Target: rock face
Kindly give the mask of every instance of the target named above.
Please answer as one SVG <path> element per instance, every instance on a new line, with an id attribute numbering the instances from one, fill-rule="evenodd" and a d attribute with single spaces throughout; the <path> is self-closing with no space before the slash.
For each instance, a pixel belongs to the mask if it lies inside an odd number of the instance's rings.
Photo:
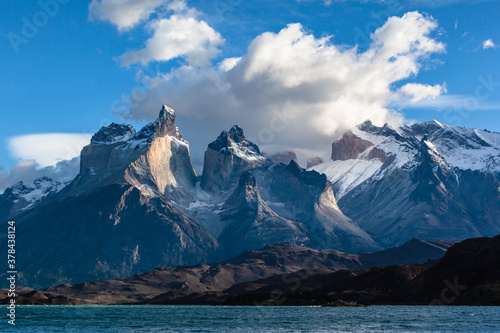
<path id="1" fill-rule="evenodd" d="M 249 244 L 258 248 L 271 244 L 283 242 L 289 242 L 299 244 L 309 243 L 309 239 L 307 236 L 307 230 L 303 224 L 289 220 L 280 216 L 270 209 L 266 203 L 261 197 L 254 177 L 250 172 L 246 171 L 240 177 L 239 184 L 231 195 L 224 204 L 221 222 L 225 224 L 225 227 L 219 238 L 219 242 L 226 248 L 230 255 L 235 255 L 249 249 Z"/>
<path id="2" fill-rule="evenodd" d="M 426 240 L 444 239 L 455 241 L 486 235 L 493 236 L 500 233 L 500 194 L 498 177 L 500 170 L 500 134 L 466 128 L 454 127 L 434 121 L 405 127 L 395 130 L 388 126 L 378 127 L 367 121 L 334 143 L 331 160 L 311 168 L 326 175 L 333 186 L 334 193 L 343 212 L 358 223 L 360 227 L 388 246 L 400 244 L 416 237 Z"/>
<path id="3" fill-rule="evenodd" d="M 197 221 L 219 241 L 230 256 L 244 250 L 280 242 L 290 242 L 319 249 L 332 248 L 348 252 L 372 251 L 380 249 L 380 245 L 341 212 L 337 205 L 331 186 L 325 176 L 313 171 L 309 172 L 299 167 L 293 160 L 287 165 L 281 163 L 275 164 L 262 154 L 256 145 L 248 141 L 239 127 L 235 126 L 229 131 L 223 131 L 216 141 L 209 144 L 205 157 L 205 166 L 201 180 L 201 189 L 197 201 L 189 206 L 178 206 L 185 214 Z"/>
<path id="4" fill-rule="evenodd" d="M 208 148 L 205 154 L 203 173 L 201 177 L 201 188 L 206 191 L 212 192 L 217 191 L 224 191 L 237 184 L 239 178 L 242 172 L 271 163 L 269 159 L 262 155 L 257 145 L 253 144 L 245 138 L 243 130 L 239 126 L 235 125 L 228 131 L 223 131 L 215 141 L 209 144 Z"/>
<path id="5" fill-rule="evenodd" d="M 136 133 L 127 125 L 112 125 L 99 131 L 92 139 L 91 144 L 82 149 L 80 174 L 65 188 L 17 218 L 17 225 L 25 231 L 18 241 L 19 263 L 24 269 L 19 279 L 21 284 L 41 287 L 68 282 L 73 283 L 105 278 L 121 277 L 163 266 L 182 264 L 192 264 L 221 258 L 218 242 L 209 234 L 175 207 L 171 201 L 176 200 L 180 202 L 196 192 L 195 185 L 197 176 L 191 164 L 188 145 L 176 128 L 174 111 L 164 106 L 158 119 Z"/>
<path id="6" fill-rule="evenodd" d="M 356 136 L 351 132 L 346 132 L 341 139 L 333 143 L 332 144 L 332 150 L 331 159 L 334 161 L 343 161 L 351 159 L 356 159 L 360 154 L 373 145 L 371 142 L 362 139 Z"/>
<path id="7" fill-rule="evenodd" d="M 313 157 L 315 158 L 312 158 L 307 161 L 307 165 L 306 168 L 308 169 L 313 168 L 313 167 L 318 165 L 324 163 L 324 160 L 322 158 L 318 157 Z"/>
<path id="8" fill-rule="evenodd" d="M 236 125 L 223 133 L 207 147 L 203 176 L 199 178 L 191 163 L 188 144 L 183 138 L 175 124 L 175 112 L 164 105 L 157 119 L 137 132 L 129 125 L 112 124 L 99 130 L 81 153 L 80 172 L 72 182 L 58 192 L 16 216 L 17 224 L 25 230 L 19 242 L 20 263 L 25 268 L 19 279 L 20 283 L 36 287 L 122 277 L 164 266 L 204 263 L 231 257 L 243 251 L 281 242 L 288 242 L 320 248 L 334 248 L 350 252 L 377 250 L 382 247 L 341 212 L 336 203 L 330 183 L 320 174 L 303 170 L 293 160 L 289 165 L 275 164 L 262 154 L 257 146 L 246 139 L 242 129 Z"/>
<path id="9" fill-rule="evenodd" d="M 304 170 L 293 161 L 287 166 L 282 164 L 276 165 L 269 170 L 270 176 L 270 181 L 268 189 L 269 201 L 275 203 L 275 210 L 287 218 L 304 223 L 308 229 L 309 242 L 304 244 L 311 247 L 324 249 L 333 248 L 353 253 L 367 250 L 371 251 L 380 249 L 379 245 L 366 233 L 341 212 L 334 197 L 332 186 L 327 180 L 326 176 L 318 173 Z"/>
<path id="10" fill-rule="evenodd" d="M 189 191 L 193 191 L 197 180 L 197 176 L 191 163 L 188 143 L 184 140 L 175 124 L 175 112 L 167 106 L 163 106 L 158 119 L 148 124 L 137 133 L 127 125 L 120 125 L 112 124 L 108 127 L 102 129 L 92 138 L 91 143 L 82 150 L 81 157 L 81 172 L 68 189 L 71 194 L 77 194 L 108 182 L 118 182 L 130 184 L 139 189 L 147 196 L 163 195 L 169 199 L 186 200 Z M 107 139 L 103 139 L 106 134 L 111 135 Z"/>
<path id="11" fill-rule="evenodd" d="M 24 267 L 18 283 L 37 288 L 56 284 L 118 278 L 154 269 L 159 266 L 189 265 L 224 260 L 244 251 L 282 242 L 287 242 L 316 249 L 333 249 L 348 253 L 371 252 L 406 242 L 417 236 L 427 240 L 455 240 L 476 235 L 499 233 L 499 191 L 498 134 L 454 128 L 435 123 L 405 127 L 397 131 L 387 126 L 378 127 L 366 122 L 334 144 L 333 160 L 314 166 L 312 170 L 302 169 L 292 158 L 288 164 L 276 163 L 261 153 L 259 147 L 246 139 L 242 129 L 236 125 L 224 132 L 206 148 L 203 176 L 197 176 L 191 162 L 188 144 L 176 126 L 174 111 L 164 105 L 157 119 L 136 132 L 131 126 L 114 124 L 100 129 L 81 153 L 79 174 L 67 186 L 44 178 L 31 185 L 21 184 L 6 191 L 0 198 L 1 214 L 15 218 L 22 235 L 18 240 L 19 265 Z M 439 243 L 427 243 L 436 251 L 441 251 Z M 0 235 L 0 246 L 7 243 L 6 235 Z M 463 165 L 472 165 L 469 171 Z"/>

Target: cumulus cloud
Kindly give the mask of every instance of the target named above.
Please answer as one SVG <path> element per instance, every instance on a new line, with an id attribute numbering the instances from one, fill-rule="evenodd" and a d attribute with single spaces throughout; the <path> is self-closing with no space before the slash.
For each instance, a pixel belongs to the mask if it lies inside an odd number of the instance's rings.
<path id="1" fill-rule="evenodd" d="M 119 31 L 127 30 L 148 19 L 153 12 L 159 7 L 169 2 L 168 0 L 93 0 L 89 5 L 89 19 L 96 20 L 108 21 L 116 26 Z"/>
<path id="2" fill-rule="evenodd" d="M 90 143 L 91 134 L 53 133 L 47 134 L 36 134 L 17 136 L 8 139 L 8 148 L 12 157 L 22 160 L 35 160 L 40 167 L 54 166 L 59 162 L 65 160 L 70 160 L 80 155 L 81 148 Z"/>
<path id="3" fill-rule="evenodd" d="M 247 53 L 240 58 L 226 59 L 214 67 L 201 68 L 185 65 L 166 74 L 147 79 L 154 82 L 153 87 L 145 97 L 121 113 L 123 117 L 139 120 L 150 120 L 157 116 L 158 106 L 165 103 L 177 109 L 181 130 L 190 141 L 195 163 L 200 160 L 208 142 L 214 139 L 218 132 L 236 123 L 244 127 L 247 134 L 266 151 L 272 152 L 280 150 L 291 149 L 311 155 L 328 153 L 331 140 L 344 131 L 368 119 L 380 124 L 388 122 L 396 125 L 402 123 L 402 117 L 386 107 L 395 100 L 400 100 L 403 92 L 408 93 L 410 99 L 434 97 L 445 90 L 441 86 L 408 85 L 400 92 L 394 86 L 397 82 L 415 77 L 431 54 L 445 51 L 445 46 L 431 36 L 439 27 L 434 19 L 416 12 L 410 12 L 401 17 L 392 17 L 371 36 L 371 44 L 365 52 L 359 52 L 357 47 L 347 48 L 334 45 L 330 37 L 317 38 L 308 32 L 299 24 L 291 24 L 277 33 L 266 32 L 255 38 L 248 47 Z"/>
<path id="4" fill-rule="evenodd" d="M 48 177 L 60 182 L 63 183 L 70 181 L 78 174 L 80 157 L 76 157 L 72 159 L 58 162 L 55 166 L 41 167 L 33 160 L 23 160 L 19 162 L 11 168 L 10 172 L 5 170 L 0 173 L 0 193 L 2 193 L 5 189 L 14 185 L 21 181 L 27 184 L 32 184 L 35 179 L 43 177 Z"/>
<path id="5" fill-rule="evenodd" d="M 220 52 L 219 48 L 224 42 L 222 36 L 206 23 L 193 17 L 191 11 L 174 14 L 170 18 L 155 20 L 148 24 L 148 28 L 153 32 L 153 36 L 147 41 L 144 49 L 128 52 L 119 57 L 120 63 L 124 66 L 128 66 L 135 63 L 140 63 L 145 65 L 152 61 L 167 61 L 179 57 L 185 57 L 191 66 L 206 66 L 210 64 L 210 60 Z"/>
<path id="6" fill-rule="evenodd" d="M 483 49 L 485 49 L 496 48 L 496 44 L 491 40 L 493 39 L 488 39 L 483 42 Z"/>
<path id="7" fill-rule="evenodd" d="M 443 94 L 447 92 L 445 85 L 438 85 L 430 86 L 432 85 L 414 83 L 410 83 L 405 85 L 399 89 L 399 93 L 402 94 L 402 98 L 409 98 L 412 103 L 415 103 L 424 100 L 430 100 L 434 99 Z"/>

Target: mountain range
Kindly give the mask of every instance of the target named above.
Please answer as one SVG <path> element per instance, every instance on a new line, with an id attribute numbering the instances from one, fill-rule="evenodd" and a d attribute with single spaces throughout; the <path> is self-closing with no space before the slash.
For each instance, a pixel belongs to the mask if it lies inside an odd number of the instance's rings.
<path id="1" fill-rule="evenodd" d="M 333 250 L 316 250 L 287 243 L 270 245 L 258 250 L 248 250 L 229 260 L 209 265 L 203 264 L 189 266 L 161 267 L 151 271 L 120 279 L 89 282 L 74 285 L 64 284 L 39 291 L 31 288 L 19 288 L 18 304 L 47 305 L 112 304 L 193 305 L 323 305 L 334 304 L 346 306 L 345 302 L 366 304 L 459 305 L 500 305 L 500 236 L 493 238 L 480 238 L 470 239 L 454 244 L 447 242 L 430 242 L 414 239 L 398 247 L 374 253 L 348 254 Z M 8 304 L 7 290 L 0 290 L 0 304 Z"/>
<path id="2" fill-rule="evenodd" d="M 17 243 L 21 284 L 38 288 L 63 284 L 125 277 L 161 267 L 219 262 L 249 250 L 285 242 L 320 250 L 333 249 L 349 253 L 372 252 L 403 244 L 415 237 L 428 241 L 440 240 L 457 241 L 472 237 L 496 235 L 500 233 L 500 134 L 445 125 L 435 121 L 393 129 L 388 126 L 378 127 L 367 121 L 332 144 L 331 160 L 323 162 L 319 157 L 308 162 L 308 170 L 300 167 L 293 151 L 267 156 L 253 143 L 246 139 L 242 128 L 236 125 L 220 134 L 206 149 L 202 175 L 198 175 L 192 165 L 187 142 L 176 125 L 174 111 L 164 105 L 158 118 L 138 131 L 128 125 L 112 124 L 99 130 L 80 154 L 80 173 L 69 184 L 61 184 L 48 179 L 38 179 L 33 186 L 20 183 L 0 195 L 0 220 L 16 219 L 19 232 Z M 6 235 L 1 235 L 0 244 L 6 243 Z"/>
<path id="3" fill-rule="evenodd" d="M 230 259 L 218 263 L 168 267 L 159 267 L 151 271 L 116 279 L 81 283 L 76 285 L 64 284 L 52 287 L 36 292 L 30 288 L 23 288 L 20 292 L 26 304 L 122 304 L 144 302 L 156 302 L 160 299 L 164 299 L 164 295 L 203 295 L 231 290 L 231 295 L 241 295 L 249 290 L 237 291 L 243 286 L 262 279 L 298 274 L 303 270 L 319 270 L 331 272 L 346 270 L 361 270 L 379 266 L 398 264 L 415 264 L 440 259 L 453 243 L 449 242 L 427 242 L 414 239 L 401 246 L 373 253 L 349 254 L 333 250 L 317 250 L 288 243 L 273 244 L 257 250 L 248 250 Z M 0 303 L 3 296 L 0 290 Z M 304 283 L 309 279 L 302 278 Z"/>
<path id="4" fill-rule="evenodd" d="M 412 238 L 457 240 L 485 236 L 494 236 L 500 234 L 500 134 L 482 130 L 450 126 L 434 121 L 402 127 L 396 130 L 388 126 L 378 127 L 367 121 L 332 144 L 331 160 L 311 168 L 325 174 L 333 185 L 334 193 L 343 212 L 355 221 L 366 231 L 385 246 L 393 246 Z"/>

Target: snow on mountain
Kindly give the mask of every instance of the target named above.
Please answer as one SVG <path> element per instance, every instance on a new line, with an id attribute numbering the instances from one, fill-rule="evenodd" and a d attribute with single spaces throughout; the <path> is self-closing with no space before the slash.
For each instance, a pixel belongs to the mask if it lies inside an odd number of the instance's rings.
<path id="1" fill-rule="evenodd" d="M 124 142 L 129 140 L 136 134 L 135 130 L 132 126 L 125 124 L 117 124 L 113 123 L 106 127 L 102 127 L 91 139 L 91 144 L 112 144 L 120 142 Z"/>
<path id="2" fill-rule="evenodd" d="M 310 169 L 326 174 L 329 180 L 334 184 L 335 194 L 338 199 L 370 178 L 381 179 L 386 174 L 396 169 L 409 170 L 414 170 L 418 164 L 418 154 L 421 140 L 423 139 L 434 154 L 437 161 L 451 169 L 456 168 L 463 170 L 475 170 L 490 173 L 500 173 L 500 133 L 496 133 L 480 130 L 446 125 L 435 121 L 405 126 L 395 130 L 390 128 L 386 125 L 380 128 L 372 125 L 368 120 L 349 133 L 362 140 L 369 142 L 369 146 L 353 158 L 344 160 L 332 159 Z M 375 159 L 369 155 L 376 149 L 383 151 L 382 155 Z"/>
<path id="3" fill-rule="evenodd" d="M 228 131 L 223 130 L 216 140 L 209 144 L 205 155 L 203 173 L 201 177 L 201 188 L 206 191 L 210 192 L 219 191 L 226 191 L 231 187 L 236 185 L 242 172 L 268 164 L 272 164 L 268 157 L 261 154 L 259 147 L 246 139 L 242 128 L 236 125 Z"/>
<path id="4" fill-rule="evenodd" d="M 42 177 L 34 180 L 30 185 L 22 181 L 4 191 L 4 193 L 0 195 L 0 206 L 1 218 L 2 220 L 19 214 L 35 206 L 48 196 L 56 193 L 63 189 L 68 184 L 59 182 L 47 177 Z"/>
<path id="5" fill-rule="evenodd" d="M 367 121 L 348 133 L 332 144 L 332 160 L 310 168 L 326 175 L 333 186 L 335 195 L 343 212 L 358 223 L 365 230 L 387 246 L 397 245 L 414 237 L 430 240 L 439 239 L 456 240 L 487 235 L 495 235 L 500 232 L 500 134 L 474 129 L 451 126 L 434 121 L 418 124 L 408 125 L 393 129 L 386 125 L 378 127 Z"/>
<path id="6" fill-rule="evenodd" d="M 27 209 L 32 206 L 35 202 L 40 200 L 51 194 L 59 192 L 67 184 L 64 184 L 46 177 L 34 179 L 33 185 L 27 186 L 28 187 L 22 186 L 23 190 L 18 192 L 19 187 L 15 187 L 13 193 L 17 195 L 21 199 L 23 199 L 30 203 L 25 209 Z"/>

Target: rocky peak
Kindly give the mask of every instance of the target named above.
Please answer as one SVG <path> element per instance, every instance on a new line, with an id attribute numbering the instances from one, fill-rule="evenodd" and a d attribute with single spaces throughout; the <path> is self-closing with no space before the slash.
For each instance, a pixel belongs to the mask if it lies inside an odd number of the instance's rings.
<path id="1" fill-rule="evenodd" d="M 247 155 L 260 155 L 261 153 L 259 147 L 255 144 L 247 140 L 245 136 L 242 128 L 235 124 L 229 131 L 223 130 L 215 141 L 209 144 L 209 148 L 216 151 L 220 151 L 224 152 L 228 154 L 233 154 L 244 153 Z"/>
<path id="2" fill-rule="evenodd" d="M 290 163 L 290 161 L 295 161 L 298 165 L 298 159 L 296 154 L 292 151 L 286 151 L 284 152 L 276 153 L 269 156 L 270 160 L 274 163 L 277 164 L 281 163 L 286 165 Z"/>
<path id="3" fill-rule="evenodd" d="M 159 118 L 164 118 L 168 116 L 173 116 L 175 119 L 175 111 L 167 106 L 165 105 L 163 105 L 159 115 Z"/>
<path id="4" fill-rule="evenodd" d="M 313 170 L 309 171 L 302 168 L 295 162 L 291 161 L 284 169 L 290 174 L 297 178 L 301 183 L 311 186 L 317 187 L 323 190 L 328 183 L 326 175 Z"/>
<path id="5" fill-rule="evenodd" d="M 224 191 L 237 184 L 240 176 L 243 172 L 271 163 L 268 158 L 262 155 L 257 145 L 246 139 L 242 128 L 236 125 L 228 131 L 222 131 L 216 140 L 209 144 L 205 155 L 203 173 L 201 179 L 201 188 L 209 191 L 220 190 Z"/>
<path id="6" fill-rule="evenodd" d="M 261 198 L 257 187 L 256 180 L 252 173 L 247 171 L 242 173 L 239 179 L 238 185 L 233 192 L 226 202 L 224 206 L 227 211 L 227 215 L 233 215 L 244 210 L 246 214 L 252 211 L 252 214 L 256 214 L 259 207 L 259 203 L 263 203 Z"/>
<path id="7" fill-rule="evenodd" d="M 348 131 L 343 135 L 341 139 L 336 141 L 332 143 L 332 150 L 331 159 L 335 161 L 339 160 L 343 161 L 351 159 L 356 159 L 360 154 L 373 145 L 371 142 L 362 139 L 355 135 L 350 131 Z"/>
<path id="8" fill-rule="evenodd" d="M 371 121 L 368 120 L 358 126 L 357 129 L 363 132 L 365 132 L 371 134 L 380 136 L 393 137 L 397 140 L 403 142 L 405 141 L 404 137 L 396 130 L 392 128 L 389 124 L 385 123 L 382 127 L 379 127 L 373 124 Z"/>
<path id="9" fill-rule="evenodd" d="M 431 121 L 418 124 L 413 124 L 411 127 L 417 132 L 421 131 L 421 134 L 427 134 L 435 132 L 435 131 L 445 129 L 445 126 L 436 120 Z"/>
<path id="10" fill-rule="evenodd" d="M 154 137 L 161 137 L 170 136 L 180 141 L 185 142 L 175 122 L 175 114 L 174 110 L 170 108 L 165 105 L 163 105 L 158 117 L 155 121 L 148 124 L 143 127 L 137 134 L 134 139 L 139 140 L 146 140 L 150 143 Z"/>
<path id="11" fill-rule="evenodd" d="M 315 157 L 313 158 L 312 158 L 307 161 L 307 165 L 306 168 L 309 169 L 325 162 L 324 161 L 321 157 Z"/>
<path id="12" fill-rule="evenodd" d="M 127 141 L 135 135 L 136 133 L 135 129 L 131 126 L 127 124 L 119 124 L 113 123 L 108 126 L 104 126 L 95 134 L 93 136 L 91 140 L 91 144 L 110 144 Z"/>
<path id="13" fill-rule="evenodd" d="M 300 176 L 305 170 L 300 167 L 296 162 L 292 160 L 289 163 L 285 168 L 287 171 L 296 176 Z"/>
<path id="14" fill-rule="evenodd" d="M 157 136 L 161 137 L 169 135 L 174 137 L 180 140 L 184 140 L 183 139 L 175 122 L 175 114 L 174 110 L 170 108 L 163 104 L 162 110 L 160 111 L 158 121 L 157 119 L 156 134 Z"/>

